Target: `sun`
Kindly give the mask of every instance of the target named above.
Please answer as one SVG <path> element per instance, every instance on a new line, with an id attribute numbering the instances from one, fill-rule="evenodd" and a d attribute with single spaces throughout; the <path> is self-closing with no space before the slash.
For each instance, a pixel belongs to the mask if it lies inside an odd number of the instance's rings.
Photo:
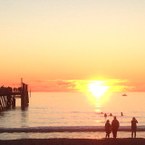
<path id="1" fill-rule="evenodd" d="M 95 97 L 98 99 L 99 99 L 106 93 L 109 88 L 109 86 L 105 85 L 105 82 L 103 81 L 91 81 L 88 85 L 89 92 Z"/>

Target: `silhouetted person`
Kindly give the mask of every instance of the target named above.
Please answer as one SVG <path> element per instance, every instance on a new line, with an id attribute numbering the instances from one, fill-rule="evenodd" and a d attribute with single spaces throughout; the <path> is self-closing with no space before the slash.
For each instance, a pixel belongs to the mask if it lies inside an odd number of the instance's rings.
<path id="1" fill-rule="evenodd" d="M 114 118 L 112 122 L 112 128 L 113 138 L 116 138 L 117 136 L 117 132 L 119 128 L 119 122 L 116 117 L 115 115 Z"/>
<path id="2" fill-rule="evenodd" d="M 138 122 L 134 116 L 131 121 L 131 133 L 132 139 L 133 137 L 136 138 L 136 136 L 137 124 Z"/>
<path id="3" fill-rule="evenodd" d="M 106 112 L 104 115 L 105 119 L 107 116 Z"/>
<path id="4" fill-rule="evenodd" d="M 123 112 L 121 112 L 121 116 L 123 116 Z"/>
<path id="5" fill-rule="evenodd" d="M 110 137 L 111 129 L 111 125 L 109 120 L 107 120 L 105 124 L 105 126 L 106 138 L 109 138 Z"/>
<path id="6" fill-rule="evenodd" d="M 113 116 L 111 112 L 110 115 L 111 116 Z"/>

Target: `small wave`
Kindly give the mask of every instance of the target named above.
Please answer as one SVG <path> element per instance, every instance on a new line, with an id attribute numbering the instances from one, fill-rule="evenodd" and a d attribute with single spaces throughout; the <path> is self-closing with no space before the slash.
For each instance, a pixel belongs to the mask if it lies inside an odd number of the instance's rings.
<path id="1" fill-rule="evenodd" d="M 17 128 L 0 128 L 0 133 L 9 132 L 7 133 L 18 132 L 28 132 L 26 133 L 33 132 L 37 132 L 35 133 L 39 132 L 41 133 L 46 132 L 44 133 L 49 132 L 104 132 L 104 127 L 102 126 L 54 126 L 48 127 L 48 126 L 46 127 L 33 127 Z M 119 128 L 119 131 L 123 131 L 126 132 L 130 131 L 130 126 L 123 126 Z M 145 131 L 145 126 L 138 126 L 137 132 L 138 131 Z"/>

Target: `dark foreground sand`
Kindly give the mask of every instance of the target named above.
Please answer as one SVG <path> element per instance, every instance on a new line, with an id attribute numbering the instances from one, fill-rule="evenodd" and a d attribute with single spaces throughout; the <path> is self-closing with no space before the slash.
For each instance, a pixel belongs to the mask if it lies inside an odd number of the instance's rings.
<path id="1" fill-rule="evenodd" d="M 140 138 L 134 139 L 128 138 L 124 138 L 126 139 L 115 139 L 117 140 L 113 139 L 28 139 L 12 140 L 0 140 L 0 145 L 145 145 L 145 139 Z"/>

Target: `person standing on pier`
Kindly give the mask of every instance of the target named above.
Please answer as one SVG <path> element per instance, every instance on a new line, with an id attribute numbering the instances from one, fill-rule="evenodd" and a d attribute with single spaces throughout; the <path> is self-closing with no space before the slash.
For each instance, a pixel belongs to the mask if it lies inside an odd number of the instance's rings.
<path id="1" fill-rule="evenodd" d="M 137 124 L 138 122 L 134 116 L 131 121 L 131 136 L 132 138 L 136 138 L 136 136 Z"/>
<path id="2" fill-rule="evenodd" d="M 112 128 L 113 138 L 116 138 L 117 136 L 117 132 L 119 128 L 119 122 L 116 117 L 115 115 L 114 118 L 112 122 Z"/>

